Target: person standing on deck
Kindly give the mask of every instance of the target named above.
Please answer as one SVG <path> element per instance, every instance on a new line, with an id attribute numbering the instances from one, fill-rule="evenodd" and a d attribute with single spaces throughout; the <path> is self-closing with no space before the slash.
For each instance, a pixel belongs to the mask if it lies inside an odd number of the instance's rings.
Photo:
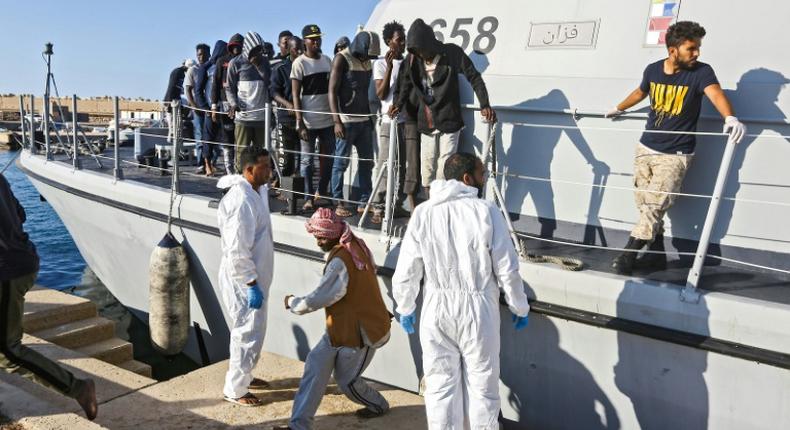
<path id="1" fill-rule="evenodd" d="M 517 331 L 526 327 L 530 308 L 519 271 L 519 261 L 504 218 L 494 203 L 480 198 L 484 187 L 483 162 L 474 155 L 462 152 L 451 155 L 444 166 L 445 180 L 433 181 L 430 199 L 415 208 L 404 237 L 392 282 L 393 294 L 401 324 L 407 333 L 414 333 L 416 302 L 422 283 L 424 288 L 419 338 L 423 353 L 426 410 L 429 428 L 437 430 L 468 428 L 490 430 L 498 429 L 498 416 L 500 412 L 499 381 L 500 329 L 500 287 L 504 294 Z"/>
<path id="2" fill-rule="evenodd" d="M 235 144 L 234 121 L 228 116 L 229 106 L 227 98 L 227 73 L 230 62 L 242 53 L 244 37 L 237 33 L 230 38 L 227 44 L 227 53 L 217 59 L 217 64 L 213 80 L 210 99 L 211 99 L 212 121 L 217 127 L 217 141 L 223 143 L 223 157 L 225 158 L 226 174 L 235 174 L 237 167 L 235 163 Z"/>
<path id="3" fill-rule="evenodd" d="M 649 244 L 649 250 L 663 252 L 663 217 L 674 201 L 676 196 L 670 193 L 678 193 L 694 154 L 696 139 L 692 133 L 696 131 L 704 94 L 724 119 L 724 133 L 729 132 L 731 141 L 738 144 L 746 132 L 746 127 L 734 115 L 733 108 L 721 87 L 711 66 L 698 61 L 703 38 L 706 34 L 705 29 L 695 22 L 681 21 L 669 27 L 666 34 L 667 57 L 649 65 L 645 68 L 640 86 L 605 116 L 609 118 L 620 116 L 628 109 L 650 96 L 650 109 L 646 128 L 636 149 L 634 164 L 635 201 L 640 214 L 638 223 L 632 230 L 624 252 L 613 260 L 612 267 L 618 274 L 631 275 L 634 266 L 663 270 L 667 265 L 666 254 L 648 254 L 637 261 L 637 252 Z"/>
<path id="4" fill-rule="evenodd" d="M 22 344 L 23 329 L 22 325 L 24 310 L 25 294 L 33 287 L 39 268 L 39 259 L 35 246 L 22 227 L 27 215 L 14 195 L 6 178 L 0 172 L 0 368 L 11 369 L 15 366 L 19 366 L 31 372 L 62 394 L 75 399 L 84 411 L 88 419 L 94 420 L 98 411 L 94 381 L 90 379 L 79 379 L 56 363 L 38 352 Z"/>
<path id="5" fill-rule="evenodd" d="M 276 69 L 289 55 L 288 41 L 294 35 L 288 30 L 284 30 L 279 33 L 278 38 L 278 53 L 271 59 L 270 64 L 273 73 Z"/>
<path id="6" fill-rule="evenodd" d="M 303 28 L 304 53 L 293 61 L 291 75 L 291 82 L 297 129 L 301 140 L 301 174 L 304 178 L 307 197 L 303 209 L 310 210 L 314 209 L 313 170 L 317 141 L 319 157 L 319 175 L 318 190 L 314 190 L 317 197 L 328 197 L 332 171 L 332 156 L 335 151 L 335 136 L 333 130 L 333 119 L 330 111 L 328 93 L 330 72 L 332 67 L 332 61 L 321 52 L 322 36 L 321 30 L 317 25 L 309 24 Z"/>
<path id="7" fill-rule="evenodd" d="M 204 120 L 204 139 L 203 150 L 204 154 L 212 154 L 206 161 L 206 175 L 213 176 L 216 170 L 216 161 L 221 151 L 224 153 L 226 173 L 230 173 L 228 161 L 227 148 L 210 142 L 218 142 L 221 137 L 220 132 L 220 124 L 213 120 L 213 116 L 209 113 L 205 113 Z M 198 97 L 202 97 L 206 104 L 207 108 L 210 108 L 209 102 L 213 89 L 214 81 L 214 77 L 218 69 L 217 61 L 227 53 L 227 43 L 222 40 L 216 40 L 211 56 L 205 67 L 201 68 L 196 79 Z"/>
<path id="8" fill-rule="evenodd" d="M 209 65 L 208 61 L 210 57 L 210 47 L 203 43 L 196 45 L 196 55 L 197 63 L 188 69 L 185 74 L 184 83 L 184 92 L 189 106 L 193 108 L 204 109 L 208 109 L 209 105 L 204 96 L 197 91 L 201 83 L 200 80 L 205 74 L 205 70 Z M 196 173 L 201 174 L 207 173 L 213 170 L 210 165 L 213 154 L 205 152 L 206 147 L 201 142 L 204 138 L 204 134 L 205 112 L 198 110 L 191 110 L 192 120 L 194 128 L 194 136 L 196 148 L 198 168 Z"/>
<path id="9" fill-rule="evenodd" d="M 458 151 L 460 132 L 464 126 L 461 108 L 458 75 L 463 74 L 470 83 L 479 101 L 483 118 L 490 123 L 496 122 L 496 112 L 491 108 L 485 83 L 470 58 L 459 45 L 451 43 L 442 43 L 436 39 L 433 29 L 421 19 L 416 19 L 407 32 L 406 48 L 414 57 L 407 65 L 404 77 L 401 81 L 402 87 L 398 92 L 399 96 L 390 109 L 390 116 L 394 117 L 405 106 L 413 90 L 418 96 L 418 127 L 421 133 L 430 136 L 431 140 L 422 142 L 421 153 L 422 180 L 427 192 L 433 179 L 444 179 L 442 169 L 448 157 Z"/>
<path id="10" fill-rule="evenodd" d="M 230 190 L 221 199 L 217 212 L 222 252 L 218 278 L 219 290 L 229 318 L 230 336 L 230 358 L 223 391 L 225 400 L 244 406 L 261 406 L 261 401 L 249 392 L 249 388 L 266 388 L 270 385 L 265 381 L 253 377 L 252 372 L 259 359 L 266 331 L 268 296 L 273 273 L 273 240 L 268 199 L 268 184 L 271 174 L 271 166 L 268 150 L 258 146 L 250 146 L 240 151 L 238 167 L 243 174 L 223 176 L 218 182 L 217 187 Z"/>
<path id="11" fill-rule="evenodd" d="M 290 36 L 287 41 L 288 55 L 273 69 L 270 90 L 273 98 L 280 108 L 277 112 L 277 127 L 281 148 L 287 151 L 300 151 L 300 141 L 296 126 L 296 114 L 293 110 L 294 108 L 292 87 L 290 77 L 294 60 L 303 54 L 304 48 L 302 40 L 295 36 Z M 292 176 L 297 170 L 297 161 L 299 157 L 293 152 L 283 152 L 280 158 L 282 176 Z"/>
<path id="12" fill-rule="evenodd" d="M 313 419 L 332 375 L 341 391 L 351 400 L 365 407 L 356 412 L 357 416 L 364 418 L 373 418 L 385 414 L 389 409 L 389 404 L 383 396 L 364 381 L 361 376 L 372 360 L 376 351 L 389 341 L 392 315 L 388 312 L 382 297 L 372 256 L 364 242 L 353 234 L 348 224 L 340 218 L 329 208 L 319 208 L 306 223 L 307 232 L 314 235 L 321 250 L 325 252 L 326 265 L 323 276 L 314 291 L 303 297 L 285 296 L 285 308 L 300 316 L 324 308 L 326 315 L 326 333 L 307 356 L 304 373 L 295 399 L 289 427 L 275 427 L 275 429 L 288 428 L 298 430 L 312 429 Z"/>
<path id="13" fill-rule="evenodd" d="M 406 32 L 404 26 L 396 21 L 385 24 L 382 34 L 385 44 L 389 49 L 384 58 L 377 59 L 373 64 L 373 78 L 375 83 L 376 95 L 381 101 L 381 112 L 386 113 L 381 118 L 381 122 L 379 138 L 379 151 L 377 159 L 377 169 L 387 168 L 383 164 L 388 160 L 390 143 L 396 138 L 390 138 L 390 129 L 391 121 L 397 121 L 396 125 L 398 148 L 396 154 L 398 154 L 397 172 L 399 186 L 395 193 L 394 218 L 410 216 L 408 212 L 402 206 L 407 193 L 413 196 L 417 177 L 406 177 L 417 172 L 413 165 L 407 171 L 407 163 L 419 162 L 419 146 L 406 141 L 404 128 L 406 120 L 406 113 L 400 113 L 395 119 L 391 119 L 387 113 L 392 104 L 394 92 L 405 50 Z M 383 221 L 386 192 L 387 177 L 385 172 L 374 198 L 375 209 L 371 222 L 378 225 Z"/>
<path id="14" fill-rule="evenodd" d="M 239 164 L 240 151 L 249 146 L 265 147 L 267 130 L 265 126 L 266 117 L 265 106 L 270 100 L 268 91 L 271 73 L 268 59 L 264 54 L 263 40 L 257 32 L 248 32 L 245 36 L 241 55 L 234 58 L 228 66 L 227 81 L 227 97 L 229 104 L 228 116 L 235 121 L 236 164 Z"/>
<path id="15" fill-rule="evenodd" d="M 344 174 L 350 164 L 351 147 L 355 147 L 358 158 L 358 177 L 360 192 L 359 201 L 366 202 L 372 191 L 373 141 L 370 105 L 368 95 L 372 74 L 372 59 L 376 59 L 380 53 L 379 37 L 375 32 L 361 31 L 354 38 L 348 47 L 338 52 L 333 61 L 329 84 L 329 101 L 334 123 L 334 132 L 336 139 L 335 158 L 333 162 L 331 187 L 333 198 L 337 200 L 336 214 L 344 218 L 354 214 L 342 200 L 344 195 Z M 358 213 L 364 211 L 364 203 L 356 209 Z M 356 198 L 351 194 L 349 200 Z"/>

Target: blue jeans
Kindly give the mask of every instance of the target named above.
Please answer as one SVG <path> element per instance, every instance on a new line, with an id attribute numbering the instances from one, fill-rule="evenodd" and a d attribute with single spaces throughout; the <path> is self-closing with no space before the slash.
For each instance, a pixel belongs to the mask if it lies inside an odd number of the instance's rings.
<path id="1" fill-rule="evenodd" d="M 336 144 L 335 155 L 342 157 L 350 157 L 352 146 L 356 148 L 357 156 L 361 159 L 373 160 L 373 150 L 371 122 L 367 120 L 360 122 L 344 123 L 345 133 L 345 139 L 338 139 Z M 366 202 L 372 193 L 372 179 L 373 161 L 358 161 L 358 169 L 359 195 L 355 197 L 353 191 L 348 199 Z M 332 170 L 332 198 L 343 199 L 344 179 L 344 174 L 351 160 L 347 158 L 334 158 Z"/>
<path id="2" fill-rule="evenodd" d="M 335 136 L 332 126 L 320 129 L 308 129 L 308 141 L 301 141 L 301 153 L 300 172 L 305 181 L 305 193 L 309 195 L 305 200 L 312 200 L 312 196 L 315 191 L 313 188 L 313 168 L 315 155 L 311 154 L 317 152 L 323 155 L 332 155 L 335 151 Z M 328 157 L 319 157 L 319 173 L 320 177 L 318 185 L 318 193 L 322 196 L 329 196 L 329 188 L 332 172 L 332 158 Z M 316 140 L 318 143 L 318 151 L 316 151 Z"/>
<path id="3" fill-rule="evenodd" d="M 193 111 L 194 138 L 196 141 L 195 145 L 196 151 L 196 155 L 198 166 L 202 166 L 205 164 L 204 160 L 204 156 L 211 157 L 211 154 L 204 154 L 205 150 L 203 144 L 199 141 L 203 140 L 204 133 L 203 132 L 204 128 L 205 114 L 204 112 L 197 111 Z"/>

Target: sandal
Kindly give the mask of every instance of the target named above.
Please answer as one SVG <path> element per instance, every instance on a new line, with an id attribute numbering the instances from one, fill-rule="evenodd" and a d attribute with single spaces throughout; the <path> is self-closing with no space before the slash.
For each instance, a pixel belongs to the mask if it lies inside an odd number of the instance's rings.
<path id="1" fill-rule="evenodd" d="M 340 217 L 345 218 L 353 216 L 353 213 L 347 208 L 343 206 L 338 206 L 335 210 L 335 214 Z"/>
<path id="2" fill-rule="evenodd" d="M 270 388 L 270 384 L 266 381 L 262 379 L 258 378 L 253 378 L 248 387 L 248 388 L 253 389 L 266 389 Z"/>
<path id="3" fill-rule="evenodd" d="M 314 205 L 312 200 L 307 200 L 302 207 L 302 210 L 305 211 L 313 211 L 314 209 Z"/>
<path id="4" fill-rule="evenodd" d="M 243 396 L 239 398 L 231 398 L 223 395 L 224 400 L 244 407 L 257 407 L 262 406 L 262 402 L 257 397 L 252 394 L 248 392 L 248 393 Z"/>

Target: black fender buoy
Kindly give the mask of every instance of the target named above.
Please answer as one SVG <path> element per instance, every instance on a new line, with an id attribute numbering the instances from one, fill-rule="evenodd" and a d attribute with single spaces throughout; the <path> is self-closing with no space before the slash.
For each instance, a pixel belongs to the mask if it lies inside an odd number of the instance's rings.
<path id="1" fill-rule="evenodd" d="M 168 356 L 177 354 L 182 351 L 187 341 L 191 322 L 189 308 L 190 299 L 189 284 L 189 264 L 185 248 L 168 232 L 154 249 L 150 257 L 149 288 L 149 320 L 150 336 L 152 344 L 156 350 Z"/>

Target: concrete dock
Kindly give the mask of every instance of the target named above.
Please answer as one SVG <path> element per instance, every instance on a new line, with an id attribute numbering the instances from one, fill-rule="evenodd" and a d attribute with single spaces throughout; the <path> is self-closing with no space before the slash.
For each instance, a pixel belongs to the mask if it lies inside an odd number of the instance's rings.
<path id="1" fill-rule="evenodd" d="M 76 402 L 15 373 L 0 372 L 0 415 L 8 417 L 15 425 L 25 429 L 138 429 L 142 428 L 199 429 L 251 428 L 260 429 L 287 423 L 303 369 L 303 363 L 274 354 L 264 353 L 253 374 L 272 383 L 271 389 L 251 391 L 265 403 L 262 407 L 250 408 L 232 404 L 222 400 L 222 388 L 227 361 L 219 362 L 176 378 L 161 382 L 119 366 L 88 355 L 84 346 L 71 350 L 35 336 L 27 335 L 22 341 L 45 355 L 56 360 L 80 378 L 90 377 L 96 382 L 100 413 L 94 422 L 86 421 Z M 386 416 L 369 420 L 358 419 L 353 413 L 361 407 L 347 399 L 334 385 L 330 385 L 318 411 L 315 429 L 348 429 L 417 430 L 427 428 L 423 399 L 415 394 L 374 383 L 393 408 Z M 41 333 L 40 327 L 64 320 L 66 314 L 80 314 L 83 320 L 93 318 L 90 308 L 81 298 L 47 290 L 36 294 L 30 293 L 25 314 L 45 308 L 52 310 L 48 318 L 26 318 L 26 325 Z"/>

